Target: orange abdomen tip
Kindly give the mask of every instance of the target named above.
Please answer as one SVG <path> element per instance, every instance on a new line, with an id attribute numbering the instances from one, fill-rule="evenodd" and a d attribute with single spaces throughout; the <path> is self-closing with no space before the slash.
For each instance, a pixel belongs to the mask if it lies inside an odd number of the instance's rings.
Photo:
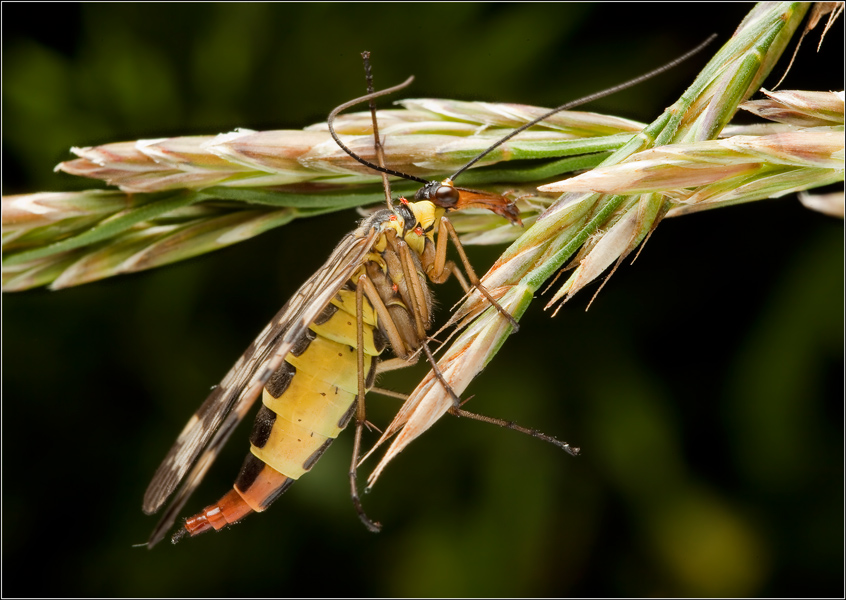
<path id="1" fill-rule="evenodd" d="M 219 530 L 242 519 L 253 511 L 236 490 L 232 489 L 215 504 L 207 507 L 199 513 L 186 519 L 184 526 L 177 531 L 172 537 L 172 542 L 176 543 L 187 535 L 193 537 L 212 529 Z"/>

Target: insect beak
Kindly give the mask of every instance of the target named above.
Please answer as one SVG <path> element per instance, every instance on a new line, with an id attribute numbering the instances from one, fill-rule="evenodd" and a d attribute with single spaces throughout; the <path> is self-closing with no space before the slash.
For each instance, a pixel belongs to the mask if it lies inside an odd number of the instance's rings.
<path id="1" fill-rule="evenodd" d="M 459 199 L 454 208 L 456 209 L 475 208 L 483 208 L 495 213 L 508 219 L 511 223 L 523 226 L 516 204 L 508 201 L 502 196 L 479 191 L 462 188 L 457 188 L 460 194 Z"/>

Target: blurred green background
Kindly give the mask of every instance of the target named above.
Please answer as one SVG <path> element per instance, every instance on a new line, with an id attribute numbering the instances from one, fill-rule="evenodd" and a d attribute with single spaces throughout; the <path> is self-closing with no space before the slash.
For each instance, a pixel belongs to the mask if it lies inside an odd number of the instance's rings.
<path id="1" fill-rule="evenodd" d="M 370 515 L 386 525 L 381 535 L 368 534 L 351 510 L 346 475 L 352 436 L 345 433 L 317 465 L 267 512 L 224 532 L 149 551 L 130 546 L 145 540 L 155 521 L 139 510 L 147 482 L 189 416 L 277 309 L 318 266 L 357 218 L 353 212 L 301 221 L 238 246 L 167 268 L 54 293 L 41 290 L 3 296 L 3 594 L 17 596 L 843 596 L 843 222 L 806 210 L 793 196 L 663 222 L 634 265 L 621 268 L 586 313 L 595 286 L 579 295 L 553 320 L 536 301 L 504 348 L 469 390 L 470 408 L 544 430 L 584 449 L 578 460 L 526 436 L 465 420 L 445 419 L 399 456 L 364 502 Z M 372 50 L 377 88 L 417 76 L 406 96 L 516 102 L 549 106 L 618 83 L 679 55 L 715 31 L 725 41 L 752 5 L 414 4 L 3 4 L 3 193 L 88 189 L 97 183 L 51 172 L 72 147 L 152 137 L 301 127 L 324 119 L 333 107 L 364 92 L 359 51 Z M 648 121 L 676 99 L 707 59 L 706 54 L 646 84 L 594 103 L 588 109 Z M 782 89 L 842 90 L 842 18 L 818 54 L 816 33 L 805 43 Z M 230 487 L 247 449 L 248 425 L 239 430 L 186 511 L 197 511 Z M 394 399 L 371 398 L 372 421 L 385 424 L 397 408 Z M 425 371 L 420 367 L 382 382 L 407 393 Z M 483 272 L 503 248 L 472 249 L 471 260 Z M 460 293 L 451 283 L 437 290 L 442 318 Z"/>

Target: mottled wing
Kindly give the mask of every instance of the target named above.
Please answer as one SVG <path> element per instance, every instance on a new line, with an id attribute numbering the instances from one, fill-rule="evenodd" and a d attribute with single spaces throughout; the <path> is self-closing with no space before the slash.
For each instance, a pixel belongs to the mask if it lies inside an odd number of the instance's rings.
<path id="1" fill-rule="evenodd" d="M 376 229 L 371 229 L 364 238 L 352 233 L 344 238 L 321 269 L 304 284 L 257 337 L 189 421 L 155 474 L 144 496 L 143 509 L 148 515 L 158 511 L 181 482 L 183 485 L 151 536 L 149 546 L 159 541 L 170 528 L 184 504 L 198 485 L 235 427 L 250 409 L 273 372 L 277 370 L 292 347 L 361 264 L 374 243 L 378 233 Z"/>

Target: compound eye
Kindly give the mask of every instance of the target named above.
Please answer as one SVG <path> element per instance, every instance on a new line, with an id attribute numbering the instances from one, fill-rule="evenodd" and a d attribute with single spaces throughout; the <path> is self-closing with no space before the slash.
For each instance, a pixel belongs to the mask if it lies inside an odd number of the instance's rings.
<path id="1" fill-rule="evenodd" d="M 433 202 L 439 206 L 445 208 L 449 208 L 455 206 L 459 199 L 459 192 L 455 187 L 446 185 L 440 185 L 435 192 Z"/>

